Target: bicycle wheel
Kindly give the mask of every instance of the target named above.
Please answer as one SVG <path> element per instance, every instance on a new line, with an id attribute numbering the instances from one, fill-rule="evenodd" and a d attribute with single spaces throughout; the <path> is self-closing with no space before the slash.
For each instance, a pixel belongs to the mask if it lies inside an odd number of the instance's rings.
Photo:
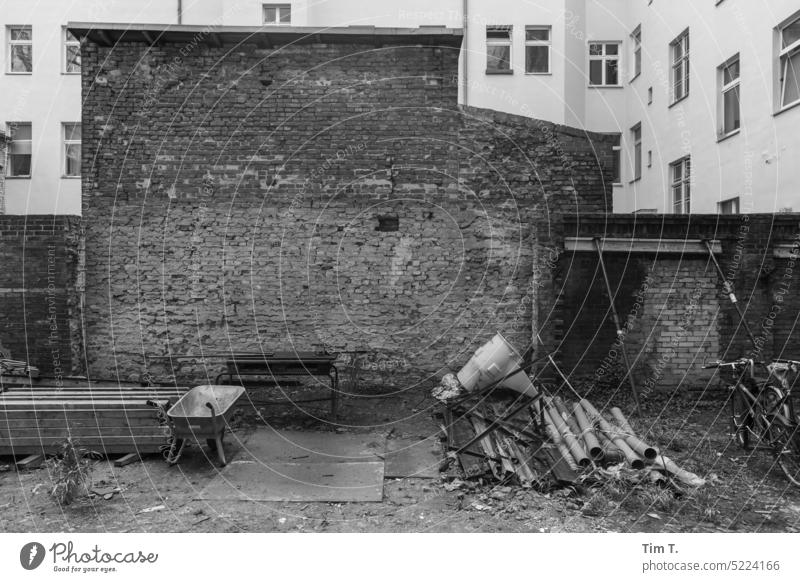
<path id="1" fill-rule="evenodd" d="M 800 438 L 797 425 L 789 426 L 783 426 L 772 428 L 776 435 L 776 439 L 774 453 L 776 460 L 781 469 L 792 484 L 800 487 Z"/>
<path id="2" fill-rule="evenodd" d="M 731 430 L 734 439 L 740 448 L 747 450 L 750 448 L 750 431 L 753 426 L 753 418 L 749 411 L 745 398 L 738 389 L 734 389 L 731 400 Z"/>

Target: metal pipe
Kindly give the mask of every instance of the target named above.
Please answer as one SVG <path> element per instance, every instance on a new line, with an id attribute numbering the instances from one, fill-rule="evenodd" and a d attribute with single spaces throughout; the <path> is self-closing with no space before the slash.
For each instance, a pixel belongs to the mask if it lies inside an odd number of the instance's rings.
<path id="1" fill-rule="evenodd" d="M 581 404 L 593 421 L 597 423 L 599 427 L 622 453 L 632 468 L 639 470 L 645 467 L 644 461 L 638 456 L 621 436 L 608 421 L 606 421 L 593 405 L 584 399 Z"/>
<path id="2" fill-rule="evenodd" d="M 601 460 L 604 456 L 603 450 L 593 430 L 591 423 L 589 422 L 581 405 L 577 403 L 573 405 L 573 413 L 581 432 L 580 433 L 585 443 L 591 457 L 596 460 Z"/>
<path id="3" fill-rule="evenodd" d="M 620 342 L 621 351 L 626 371 L 626 377 L 628 378 L 636 408 L 637 414 L 641 415 L 641 410 L 637 388 L 634 380 L 632 371 L 625 348 L 624 335 L 618 313 L 616 309 L 614 298 L 605 266 L 599 237 L 594 239 L 598 254 L 601 270 L 607 291 L 610 303 L 613 319 L 616 329 L 617 337 Z"/>
<path id="4" fill-rule="evenodd" d="M 659 453 L 658 449 L 647 444 L 637 437 L 631 426 L 619 408 L 613 407 L 610 412 L 624 432 L 622 436 L 632 449 L 651 463 Z"/>
<path id="5" fill-rule="evenodd" d="M 603 456 L 603 460 L 605 463 L 614 464 L 622 463 L 626 460 L 622 452 L 602 431 L 598 431 L 597 434 L 598 439 L 601 443 Z"/>
<path id="6" fill-rule="evenodd" d="M 465 107 L 469 105 L 469 98 L 468 94 L 469 90 L 469 59 L 468 30 L 469 32 L 468 0 L 463 0 L 462 8 L 463 24 L 463 35 L 462 39 L 463 55 L 463 103 Z"/>
<path id="7" fill-rule="evenodd" d="M 545 408 L 546 412 L 550 417 L 552 421 L 578 465 L 582 467 L 588 466 L 591 462 L 582 447 L 578 442 L 548 398 Z"/>
<path id="8" fill-rule="evenodd" d="M 177 0 L 177 18 L 178 20 L 177 24 L 180 25 L 182 24 L 182 17 L 183 13 L 182 4 L 182 0 Z"/>
<path id="9" fill-rule="evenodd" d="M 745 318 L 745 315 L 736 297 L 732 283 L 728 281 L 714 254 L 712 245 L 709 240 L 704 240 L 705 245 L 717 271 L 723 283 L 723 287 L 737 311 L 741 322 L 747 334 L 753 345 L 754 350 L 758 351 L 757 342 Z"/>
<path id="10" fill-rule="evenodd" d="M 659 455 L 652 465 L 655 467 L 663 470 L 667 473 L 672 475 L 685 484 L 694 487 L 698 487 L 704 485 L 706 481 L 698 476 L 679 467 L 672 461 L 668 458 L 662 455 Z"/>
<path id="11" fill-rule="evenodd" d="M 550 418 L 549 414 L 543 413 L 545 429 L 549 437 L 554 443 L 562 458 L 569 466 L 573 471 L 577 472 L 580 470 L 564 441 Z"/>
<path id="12" fill-rule="evenodd" d="M 553 398 L 553 402 L 557 411 L 566 424 L 570 431 L 576 438 L 582 450 L 588 454 L 588 449 L 584 446 L 584 442 L 581 429 L 564 404 L 560 397 Z"/>

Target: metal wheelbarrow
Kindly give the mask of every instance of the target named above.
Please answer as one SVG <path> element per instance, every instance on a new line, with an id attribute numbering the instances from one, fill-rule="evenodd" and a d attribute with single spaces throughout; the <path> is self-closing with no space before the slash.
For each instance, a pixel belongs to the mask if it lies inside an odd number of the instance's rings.
<path id="1" fill-rule="evenodd" d="M 216 452 L 222 465 L 227 465 L 222 442 L 226 428 L 233 413 L 235 404 L 245 392 L 245 388 L 241 386 L 213 385 L 204 385 L 193 388 L 179 399 L 167 412 L 173 435 L 173 439 L 167 459 L 168 463 L 172 465 L 177 463 L 188 438 L 198 440 L 205 439 L 211 450 Z"/>

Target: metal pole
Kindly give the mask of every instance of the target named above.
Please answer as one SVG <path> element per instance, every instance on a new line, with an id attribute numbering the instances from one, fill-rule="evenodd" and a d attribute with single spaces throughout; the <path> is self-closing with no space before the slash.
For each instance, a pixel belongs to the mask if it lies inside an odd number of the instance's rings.
<path id="1" fill-rule="evenodd" d="M 599 237 L 594 239 L 598 254 L 599 262 L 609 299 L 614 323 L 616 328 L 617 337 L 620 341 L 622 355 L 626 371 L 626 376 L 629 382 L 636 409 L 637 414 L 641 416 L 641 408 L 637 389 L 626 351 L 624 339 L 625 335 L 622 329 L 619 317 L 616 308 L 614 298 L 604 263 L 601 246 Z"/>
<path id="2" fill-rule="evenodd" d="M 723 283 L 723 287 L 737 311 L 741 322 L 747 334 L 753 345 L 754 350 L 758 351 L 756 340 L 745 318 L 745 315 L 736 297 L 732 283 L 728 281 L 715 256 L 710 241 L 704 239 L 704 242 L 714 265 Z"/>

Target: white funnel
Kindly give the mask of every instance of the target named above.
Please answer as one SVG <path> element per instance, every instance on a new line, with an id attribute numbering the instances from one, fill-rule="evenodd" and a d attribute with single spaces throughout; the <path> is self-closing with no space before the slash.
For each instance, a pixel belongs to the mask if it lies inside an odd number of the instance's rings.
<path id="1" fill-rule="evenodd" d="M 457 374 L 458 380 L 467 391 L 479 390 L 502 378 L 522 366 L 522 358 L 505 338 L 498 332 L 492 339 L 483 346 L 479 348 L 463 368 Z M 538 395 L 526 372 L 518 372 L 504 381 L 499 385 L 533 398 Z"/>

